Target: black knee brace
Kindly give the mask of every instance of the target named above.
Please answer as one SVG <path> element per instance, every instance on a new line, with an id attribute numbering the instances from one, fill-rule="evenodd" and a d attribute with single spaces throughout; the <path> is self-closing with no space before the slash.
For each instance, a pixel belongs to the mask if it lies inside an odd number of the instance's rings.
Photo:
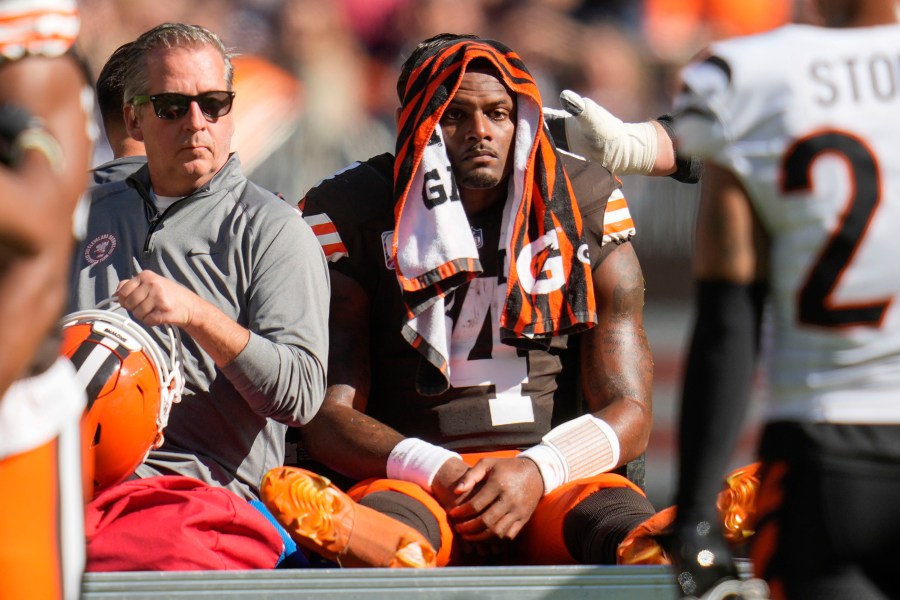
<path id="1" fill-rule="evenodd" d="M 655 510 L 647 498 L 630 488 L 620 487 L 600 490 L 585 498 L 566 515 L 563 525 L 563 536 L 568 550 L 577 561 L 583 564 L 615 564 L 618 545 L 631 530 L 654 514 Z"/>
<path id="2" fill-rule="evenodd" d="M 438 521 L 427 507 L 413 498 L 397 491 L 388 490 L 375 492 L 367 495 L 360 500 L 359 504 L 366 506 L 391 517 L 419 531 L 431 544 L 435 551 L 439 550 L 441 543 L 440 529 Z"/>

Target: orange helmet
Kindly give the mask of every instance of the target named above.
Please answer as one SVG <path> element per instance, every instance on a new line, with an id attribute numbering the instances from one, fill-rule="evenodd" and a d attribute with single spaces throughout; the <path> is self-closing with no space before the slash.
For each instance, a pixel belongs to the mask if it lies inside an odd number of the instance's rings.
<path id="1" fill-rule="evenodd" d="M 78 381 L 84 386 L 87 397 L 87 406 L 81 423 L 89 466 L 93 462 L 93 495 L 131 475 L 152 449 L 160 447 L 172 404 L 180 401 L 184 385 L 181 339 L 176 328 L 166 326 L 170 350 L 167 356 L 145 329 L 122 313 L 112 310 L 90 309 L 69 314 L 62 320 L 63 336 L 61 351 L 75 365 Z"/>

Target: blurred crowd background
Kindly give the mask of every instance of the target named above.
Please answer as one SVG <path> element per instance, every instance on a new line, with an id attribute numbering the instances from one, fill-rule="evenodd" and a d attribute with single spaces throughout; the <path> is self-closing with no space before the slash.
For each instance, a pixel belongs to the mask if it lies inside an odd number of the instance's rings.
<path id="1" fill-rule="evenodd" d="M 159 23 L 179 21 L 205 25 L 218 33 L 239 56 L 235 69 L 236 148 L 251 179 L 295 202 L 318 180 L 349 164 L 394 148 L 394 111 L 398 104 L 395 86 L 400 64 L 417 42 L 439 32 L 472 33 L 502 41 L 521 55 L 539 83 L 545 106 L 559 107 L 558 92 L 568 88 L 593 99 L 626 121 L 641 121 L 661 115 L 670 107 L 679 68 L 713 40 L 768 30 L 790 21 L 803 21 L 807 12 L 798 0 L 503 0 L 172 0 L 78 0 L 83 22 L 79 45 L 95 76 L 114 49 Z M 655 430 L 647 456 L 647 494 L 658 507 L 671 503 L 674 481 L 675 424 L 683 353 L 691 317 L 690 251 L 699 186 L 676 183 L 669 178 L 623 177 L 623 187 L 638 228 L 635 245 L 644 269 L 647 286 L 646 324 L 656 362 Z M 751 422 L 734 464 L 748 462 L 755 429 Z M 97 149 L 96 165 L 112 157 L 103 143 Z"/>

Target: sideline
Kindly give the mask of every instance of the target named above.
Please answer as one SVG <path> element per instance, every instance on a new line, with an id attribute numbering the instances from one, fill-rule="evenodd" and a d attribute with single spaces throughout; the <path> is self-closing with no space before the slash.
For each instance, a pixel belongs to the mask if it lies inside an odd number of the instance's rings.
<path id="1" fill-rule="evenodd" d="M 252 598 L 256 599 L 287 598 L 402 599 L 435 599 L 466 600 L 473 598 L 488 598 L 494 600 L 584 600 L 600 598 L 607 600 L 677 600 L 678 596 L 671 571 L 667 567 L 653 566 L 560 566 L 530 567 L 448 567 L 430 570 L 409 569 L 326 569 L 247 571 L 86 573 L 84 583 L 82 600 L 125 598 L 129 600 L 191 598 Z"/>

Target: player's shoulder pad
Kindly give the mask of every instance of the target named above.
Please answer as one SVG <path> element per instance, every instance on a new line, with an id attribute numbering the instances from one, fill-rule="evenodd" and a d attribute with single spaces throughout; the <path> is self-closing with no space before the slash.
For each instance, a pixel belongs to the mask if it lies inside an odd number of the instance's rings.
<path id="1" fill-rule="evenodd" d="M 714 95 L 722 95 L 732 86 L 733 70 L 732 66 L 727 58 L 718 54 L 708 54 L 692 63 L 682 71 L 682 84 L 681 93 L 683 97 L 694 94 L 702 98 L 707 98 Z M 694 107 L 681 107 L 676 102 L 676 110 L 679 115 L 696 110 Z"/>
<path id="2" fill-rule="evenodd" d="M 377 234 L 393 228 L 393 155 L 383 154 L 365 161 L 355 163 L 316 184 L 299 203 L 299 208 L 305 221 L 310 225 L 330 263 L 343 263 L 345 257 L 363 257 L 366 241 L 373 232 Z"/>
<path id="3" fill-rule="evenodd" d="M 583 215 L 592 213 L 596 211 L 605 211 L 607 202 L 614 191 L 620 187 L 617 179 L 611 172 L 600 164 L 568 152 L 560 151 L 559 155 L 564 168 L 569 178 L 580 211 Z"/>
<path id="4" fill-rule="evenodd" d="M 686 82 L 700 92 L 708 93 L 714 91 L 721 93 L 730 89 L 751 89 L 770 80 L 777 70 L 773 71 L 772 66 L 791 47 L 789 40 L 794 39 L 799 33 L 805 40 L 807 34 L 816 29 L 790 24 L 766 32 L 716 41 L 712 43 L 695 57 L 684 71 Z M 815 38 L 808 39 L 811 44 Z"/>
<path id="5" fill-rule="evenodd" d="M 361 219 L 365 220 L 386 211 L 392 211 L 393 197 L 393 171 L 394 157 L 388 152 L 361 162 L 356 162 L 321 180 L 309 190 L 299 204 L 302 214 L 337 213 L 350 217 L 354 215 Z"/>

